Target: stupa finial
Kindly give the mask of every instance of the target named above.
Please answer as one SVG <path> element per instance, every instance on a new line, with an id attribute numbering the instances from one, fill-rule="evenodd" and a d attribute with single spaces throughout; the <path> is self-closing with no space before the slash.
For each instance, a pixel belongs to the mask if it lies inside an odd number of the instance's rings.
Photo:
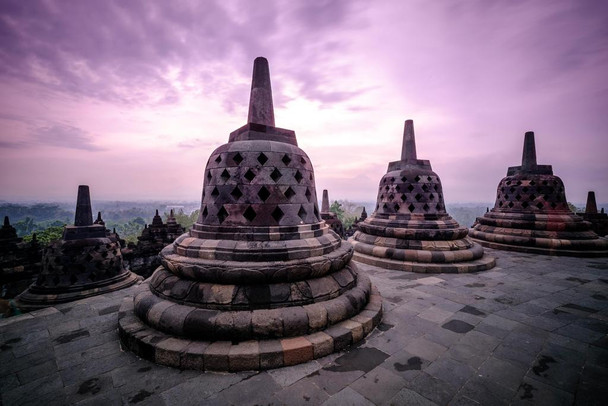
<path id="1" fill-rule="evenodd" d="M 530 131 L 525 133 L 524 145 L 522 159 L 522 170 L 529 170 L 533 169 L 537 166 L 537 162 L 535 145 L 534 132 Z"/>
<path id="2" fill-rule="evenodd" d="M 101 212 L 99 210 L 98 212 L 97 221 L 99 222 L 103 221 L 101 216 Z"/>
<path id="3" fill-rule="evenodd" d="M 93 220 L 92 213 L 90 197 L 89 186 L 87 185 L 79 185 L 78 189 L 77 202 L 74 226 L 89 226 L 93 224 Z"/>
<path id="4" fill-rule="evenodd" d="M 10 217 L 6 216 L 4 218 L 4 227 L 10 227 L 10 223 L 9 218 Z"/>
<path id="5" fill-rule="evenodd" d="M 594 191 L 589 191 L 588 193 L 585 211 L 586 214 L 596 214 L 598 213 L 595 195 Z"/>
<path id="6" fill-rule="evenodd" d="M 254 61 L 252 82 L 248 118 L 248 123 L 260 124 L 274 127 L 275 125 L 271 85 L 268 60 L 263 57 L 257 57 Z"/>
<path id="7" fill-rule="evenodd" d="M 415 136 L 414 129 L 413 120 L 410 119 L 405 121 L 403 139 L 401 158 L 402 161 L 413 161 L 417 160 L 416 146 L 415 141 Z"/>
<path id="8" fill-rule="evenodd" d="M 328 194 L 328 190 L 324 188 L 323 193 L 321 209 L 321 212 L 325 213 L 330 211 L 330 207 Z"/>

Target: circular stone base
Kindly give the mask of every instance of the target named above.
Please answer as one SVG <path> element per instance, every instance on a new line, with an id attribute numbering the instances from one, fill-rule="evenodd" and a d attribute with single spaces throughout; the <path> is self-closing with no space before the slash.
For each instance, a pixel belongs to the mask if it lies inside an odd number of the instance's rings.
<path id="1" fill-rule="evenodd" d="M 472 239 L 477 243 L 485 247 L 495 249 L 509 251 L 513 251 L 525 253 L 546 255 L 561 256 L 584 257 L 608 257 L 608 251 L 578 250 L 571 250 L 566 246 L 560 247 L 559 240 L 555 240 L 556 244 L 555 248 L 549 248 L 515 245 L 484 240 L 470 237 Z M 352 258 L 356 259 L 356 255 Z"/>
<path id="2" fill-rule="evenodd" d="M 224 341 L 197 341 L 165 334 L 146 325 L 134 314 L 134 298 L 124 298 L 119 312 L 119 334 L 122 345 L 144 359 L 163 365 L 184 369 L 224 371 L 262 370 L 304 363 L 342 350 L 364 338 L 380 322 L 382 314 L 382 300 L 376 289 L 372 286 L 372 291 L 365 309 L 354 317 L 335 324 L 322 331 L 306 335 L 287 338 L 236 342 Z"/>
<path id="3" fill-rule="evenodd" d="M 73 286 L 71 291 L 57 293 L 52 290 L 38 288 L 33 285 L 15 299 L 17 307 L 22 311 L 31 311 L 55 305 L 74 301 L 119 290 L 130 286 L 142 280 L 142 277 L 129 271 L 128 273 L 119 275 L 109 280 L 100 281 L 98 286 L 91 284 L 88 286 L 83 286 L 81 290 Z"/>
<path id="4" fill-rule="evenodd" d="M 496 258 L 485 255 L 481 258 L 465 262 L 441 263 L 427 263 L 407 261 L 400 261 L 372 256 L 355 251 L 353 258 L 354 261 L 386 269 L 420 273 L 467 273 L 487 270 L 493 268 L 496 264 Z"/>

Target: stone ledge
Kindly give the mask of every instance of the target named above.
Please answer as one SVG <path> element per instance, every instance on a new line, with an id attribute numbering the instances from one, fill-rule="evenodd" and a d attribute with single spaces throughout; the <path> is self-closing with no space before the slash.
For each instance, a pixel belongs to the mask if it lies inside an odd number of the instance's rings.
<path id="1" fill-rule="evenodd" d="M 119 311 L 119 337 L 122 345 L 144 359 L 167 366 L 183 369 L 226 371 L 262 370 L 303 363 L 340 351 L 362 339 L 380 322 L 382 315 L 381 297 L 373 286 L 368 305 L 357 315 L 334 325 L 324 331 L 296 337 L 277 339 L 244 341 L 237 343 L 226 341 L 204 342 L 175 337 L 151 328 L 144 324 L 134 313 L 133 297 L 124 298 Z"/>
<path id="2" fill-rule="evenodd" d="M 353 261 L 386 269 L 403 271 L 421 273 L 466 273 L 484 271 L 493 268 L 496 264 L 496 259 L 485 254 L 482 258 L 466 262 L 452 263 L 423 263 L 408 261 L 399 261 L 367 255 L 356 251 L 353 257 Z"/>

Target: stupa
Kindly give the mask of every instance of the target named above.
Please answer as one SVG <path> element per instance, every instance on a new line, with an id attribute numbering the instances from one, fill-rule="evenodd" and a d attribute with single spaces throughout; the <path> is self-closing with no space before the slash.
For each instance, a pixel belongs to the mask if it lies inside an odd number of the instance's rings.
<path id="1" fill-rule="evenodd" d="M 446 212 L 441 182 L 437 174 L 433 172 L 429 161 L 417 159 L 413 121 L 408 119 L 405 123 L 402 149 L 401 160 L 388 163 L 388 171 L 380 181 L 376 209 L 368 218 L 358 224 L 358 229 L 350 240 L 355 249 L 354 260 L 360 262 L 384 268 L 425 273 L 460 273 L 486 270 L 495 266 L 495 259 L 484 254 L 483 247 L 474 243 L 467 237 L 468 229 L 461 226 Z"/>
<path id="2" fill-rule="evenodd" d="M 255 60 L 247 124 L 231 133 L 228 142 L 212 152 L 205 168 L 200 215 L 193 228 L 161 251 L 162 266 L 136 290 L 134 298 L 124 300 L 119 313 L 119 333 L 123 344 L 140 356 L 160 364 L 189 369 L 234 371 L 266 369 L 302 363 L 343 349 L 366 336 L 381 318 L 381 299 L 365 274 L 359 272 L 352 261 L 353 247 L 339 238 L 321 218 L 319 213 L 312 165 L 306 153 L 298 147 L 295 132 L 275 127 L 268 61 L 260 57 Z"/>
<path id="3" fill-rule="evenodd" d="M 76 300 L 117 290 L 133 285 L 139 278 L 124 268 L 119 244 L 107 237 L 105 226 L 101 224 L 93 224 L 89 187 L 81 184 L 78 189 L 76 212 L 74 226 L 65 226 L 62 238 L 46 247 L 43 252 L 42 270 L 36 281 L 25 291 L 16 298 L 17 306 L 23 310 L 31 310 Z"/>
<path id="4" fill-rule="evenodd" d="M 591 224 L 570 211 L 566 198 L 564 185 L 561 179 L 553 174 L 552 165 L 537 165 L 534 132 L 525 132 L 522 165 L 508 168 L 507 175 L 498 185 L 495 206 L 482 217 L 478 218 L 470 234 L 475 240 L 488 247 L 499 249 L 551 255 L 588 256 L 608 256 L 608 240 L 600 237 L 591 230 Z"/>
<path id="5" fill-rule="evenodd" d="M 603 208 L 598 212 L 596 200 L 594 191 L 589 191 L 588 193 L 586 205 L 584 213 L 578 213 L 585 220 L 591 223 L 591 227 L 594 232 L 600 236 L 608 236 L 608 214 L 606 214 Z"/>
<path id="6" fill-rule="evenodd" d="M 322 198 L 321 213 L 321 219 L 325 221 L 329 225 L 332 230 L 342 238 L 344 237 L 344 228 L 342 223 L 335 212 L 330 211 L 330 207 L 328 194 L 328 190 L 324 188 Z"/>

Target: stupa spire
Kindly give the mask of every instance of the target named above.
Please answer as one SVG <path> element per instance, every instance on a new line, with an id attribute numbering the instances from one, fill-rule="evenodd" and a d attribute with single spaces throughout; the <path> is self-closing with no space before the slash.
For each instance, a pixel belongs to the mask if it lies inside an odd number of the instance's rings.
<path id="1" fill-rule="evenodd" d="M 270 76 L 268 60 L 263 57 L 259 57 L 254 60 L 253 74 L 248 117 L 248 123 L 260 124 L 274 127 L 275 123 L 272 96 Z"/>
<path id="2" fill-rule="evenodd" d="M 525 133 L 524 145 L 522 157 L 522 171 L 530 170 L 534 169 L 537 165 L 536 151 L 535 146 L 534 132 L 530 131 Z"/>
<path id="3" fill-rule="evenodd" d="M 413 120 L 405 120 L 403 139 L 401 158 L 402 161 L 417 161 L 417 156 Z"/>
<path id="4" fill-rule="evenodd" d="M 6 216 L 4 218 L 4 227 L 10 227 L 10 223 L 9 218 L 10 217 Z"/>
<path id="5" fill-rule="evenodd" d="M 77 202 L 74 226 L 89 226 L 93 224 L 93 220 L 92 213 L 90 197 L 89 186 L 87 185 L 79 185 L 77 198 Z"/>
<path id="6" fill-rule="evenodd" d="M 598 213 L 595 195 L 594 191 L 589 191 L 588 193 L 585 211 L 586 214 L 596 214 Z"/>
<path id="7" fill-rule="evenodd" d="M 330 207 L 328 194 L 328 190 L 324 188 L 323 192 L 321 210 L 321 212 L 328 212 L 330 211 Z"/>

